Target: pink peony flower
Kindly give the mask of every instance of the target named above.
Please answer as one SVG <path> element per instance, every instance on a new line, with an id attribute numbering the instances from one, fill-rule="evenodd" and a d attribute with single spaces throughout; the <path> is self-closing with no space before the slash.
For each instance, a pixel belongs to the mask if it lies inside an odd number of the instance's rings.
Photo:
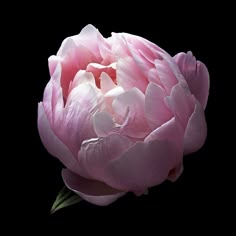
<path id="1" fill-rule="evenodd" d="M 38 129 L 43 144 L 50 154 L 58 158 L 66 168 L 61 173 L 66 186 L 91 203 L 99 205 L 108 205 L 128 192 L 133 192 L 137 195 L 143 194 L 150 187 L 155 186 L 168 179 L 175 182 L 183 170 L 182 161 L 184 155 L 197 151 L 203 145 L 206 138 L 207 130 L 204 112 L 207 102 L 209 90 L 209 75 L 206 66 L 201 62 L 196 60 L 191 52 L 178 54 L 173 57 L 156 45 L 141 37 L 125 33 L 112 33 L 112 36 L 106 39 L 91 25 L 87 25 L 78 35 L 66 38 L 63 42 L 56 56 L 50 56 L 49 61 L 49 67 L 51 78 L 45 89 L 43 99 L 38 106 Z"/>

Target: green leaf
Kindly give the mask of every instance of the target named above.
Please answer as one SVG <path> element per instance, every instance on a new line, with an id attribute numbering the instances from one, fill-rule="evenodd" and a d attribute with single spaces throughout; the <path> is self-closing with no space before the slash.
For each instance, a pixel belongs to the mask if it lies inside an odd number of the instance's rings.
<path id="1" fill-rule="evenodd" d="M 55 202 L 54 202 L 50 211 L 50 214 L 52 214 L 59 210 L 60 209 L 73 205 L 77 203 L 78 203 L 83 200 L 81 197 L 70 190 L 68 189 L 64 186 L 60 191 L 57 196 Z"/>

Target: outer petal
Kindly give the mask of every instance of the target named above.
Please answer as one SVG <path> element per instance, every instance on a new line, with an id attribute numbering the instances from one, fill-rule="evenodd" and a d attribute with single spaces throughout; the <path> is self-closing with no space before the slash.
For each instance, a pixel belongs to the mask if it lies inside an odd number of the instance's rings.
<path id="1" fill-rule="evenodd" d="M 176 155 L 174 156 L 173 157 L 173 168 L 175 168 L 178 164 L 182 162 L 183 152 L 184 130 L 185 131 L 176 117 L 174 117 L 156 129 L 152 132 L 145 138 L 144 142 L 149 142 L 157 140 L 167 140 L 171 142 L 175 147 L 176 151 Z"/>
<path id="2" fill-rule="evenodd" d="M 179 147 L 180 152 L 182 152 L 183 146 L 184 130 L 180 123 L 176 117 L 174 117 L 170 119 L 170 120 L 163 124 L 148 135 L 144 140 L 144 142 L 148 142 L 156 140 L 168 140 L 172 142 L 177 146 Z"/>
<path id="3" fill-rule="evenodd" d="M 105 182 L 104 175 L 104 168 L 110 160 L 116 159 L 131 146 L 133 145 L 133 142 L 127 138 L 117 134 L 113 134 L 109 136 L 104 138 L 97 138 L 88 140 L 83 142 L 81 148 L 79 152 L 79 163 L 80 167 L 84 169 L 90 176 L 90 178 L 96 179 Z"/>
<path id="4" fill-rule="evenodd" d="M 48 58 L 48 64 L 49 68 L 50 76 L 52 76 L 57 66 L 60 61 L 60 57 L 54 56 L 55 55 L 51 56 Z"/>
<path id="5" fill-rule="evenodd" d="M 205 109 L 207 103 L 209 92 L 210 81 L 209 80 L 209 74 L 206 66 L 201 62 L 196 60 L 191 51 L 186 54 L 184 53 L 180 53 L 174 56 L 174 59 L 178 65 L 188 84 L 191 91 L 195 96 L 203 107 Z"/>
<path id="6" fill-rule="evenodd" d="M 152 83 L 150 83 L 147 88 L 145 96 L 145 114 L 148 121 L 148 123 L 151 129 L 154 129 L 158 127 L 170 119 L 173 115 L 166 103 L 165 99 L 166 95 L 165 91 L 161 87 L 156 84 Z"/>
<path id="7" fill-rule="evenodd" d="M 43 100 L 43 105 L 48 119 L 51 125 L 52 124 L 58 119 L 58 118 L 64 106 L 62 91 L 60 84 L 61 70 L 61 65 L 59 61 L 56 66 L 55 64 L 54 66 L 53 73 L 50 80 L 47 85 L 44 91 Z"/>
<path id="8" fill-rule="evenodd" d="M 93 180 L 89 180 L 81 177 L 80 176 L 75 174 L 67 169 L 63 169 L 62 172 L 62 176 L 66 186 L 73 191 L 79 195 L 84 199 L 89 202 L 96 205 L 105 206 L 110 204 L 115 201 L 120 197 L 124 195 L 125 193 L 115 189 L 101 182 Z"/>
<path id="9" fill-rule="evenodd" d="M 174 166 L 176 158 L 176 155 L 179 155 L 176 146 L 171 142 L 167 141 L 163 141 L 155 140 L 157 141 L 146 142 L 148 143 L 138 142 L 127 151 L 120 157 L 109 162 L 108 166 L 105 169 L 106 179 L 106 183 L 111 186 L 115 188 L 121 189 L 124 191 L 132 191 L 136 192 L 143 191 L 148 188 L 159 184 L 165 180 L 168 176 L 169 172 Z"/>
<path id="10" fill-rule="evenodd" d="M 43 144 L 47 150 L 50 154 L 56 157 L 68 168 L 75 172 L 77 171 L 77 169 L 78 163 L 73 155 L 66 145 L 58 138 L 52 130 L 48 120 L 46 116 L 44 108 L 42 103 L 39 103 L 38 108 L 38 126 L 39 134 Z"/>
<path id="11" fill-rule="evenodd" d="M 57 122 L 53 127 L 54 131 L 57 135 L 70 149 L 73 152 L 74 156 L 77 156 L 80 146 L 84 140 L 97 137 L 96 136 L 96 135 L 93 128 L 93 122 L 92 117 L 90 113 L 87 109 L 88 108 L 75 101 L 66 107 L 63 111 L 60 117 Z"/>
<path id="12" fill-rule="evenodd" d="M 65 107 L 61 110 L 60 114 L 55 122 L 53 123 L 52 128 L 55 133 L 71 150 L 76 158 L 81 144 L 84 140 L 96 137 L 93 127 L 93 123 L 92 116 L 96 111 L 100 109 L 102 103 L 101 98 L 102 100 L 101 93 L 90 83 L 89 79 L 88 82 L 80 84 L 77 87 L 73 88 L 68 97 Z"/>
<path id="13" fill-rule="evenodd" d="M 167 103 L 168 101 L 170 107 L 175 115 L 180 121 L 183 127 L 185 128 L 190 117 L 194 109 L 195 104 L 195 100 L 188 90 L 188 86 L 184 80 L 183 80 L 174 86 L 171 92 L 170 97 L 167 97 Z"/>
<path id="14" fill-rule="evenodd" d="M 193 112 L 188 122 L 184 138 L 184 153 L 185 155 L 196 151 L 202 147 L 205 141 L 207 134 L 207 125 L 206 123 L 204 111 L 202 107 L 199 102 L 196 102 L 196 104 Z"/>

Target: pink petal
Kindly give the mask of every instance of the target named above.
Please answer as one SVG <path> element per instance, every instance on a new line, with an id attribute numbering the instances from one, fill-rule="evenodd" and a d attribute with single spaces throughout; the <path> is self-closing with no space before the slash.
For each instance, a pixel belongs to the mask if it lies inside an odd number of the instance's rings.
<path id="1" fill-rule="evenodd" d="M 184 78 L 181 72 L 180 71 L 180 70 L 174 59 L 168 54 L 167 53 L 159 52 L 159 55 L 162 57 L 166 64 L 169 68 L 170 70 L 178 81 L 184 80 Z"/>
<path id="2" fill-rule="evenodd" d="M 125 196 L 125 192 L 121 192 L 101 182 L 93 180 L 90 180 L 83 178 L 67 169 L 63 169 L 62 172 L 62 176 L 65 184 L 68 188 L 76 193 L 84 199 L 89 202 L 93 204 L 101 206 L 105 206 L 110 204 L 115 201 L 120 197 Z"/>
<path id="3" fill-rule="evenodd" d="M 130 52 L 135 62 L 140 69 L 144 76 L 148 77 L 149 70 L 152 68 L 153 68 L 153 63 L 152 59 L 149 58 L 149 52 L 147 52 L 148 55 L 145 54 L 145 51 L 143 51 L 139 48 L 137 48 L 133 45 L 128 42 L 126 42 Z M 152 56 L 153 58 L 153 53 Z"/>
<path id="4" fill-rule="evenodd" d="M 122 156 L 111 161 L 109 163 L 105 169 L 106 179 L 106 183 L 111 186 L 115 188 L 120 189 L 124 191 L 132 191 L 136 192 L 143 191 L 150 187 L 157 185 L 161 183 L 167 179 L 169 172 L 174 166 L 176 162 L 176 159 L 182 159 L 177 155 L 180 155 L 175 145 L 168 141 L 163 141 L 155 140 L 157 141 L 146 142 L 148 143 L 138 142 L 132 146 L 128 151 L 124 152 Z"/>
<path id="5" fill-rule="evenodd" d="M 173 142 L 178 147 L 179 147 L 180 152 L 182 152 L 183 146 L 184 130 L 180 123 L 176 117 L 174 117 L 170 119 L 170 120 L 163 124 L 148 135 L 144 140 L 144 142 L 148 142 L 156 140 L 167 140 Z"/>
<path id="6" fill-rule="evenodd" d="M 162 85 L 165 89 L 168 95 L 171 91 L 173 86 L 179 81 L 177 79 L 170 68 L 168 64 L 165 60 L 155 60 L 155 65 L 157 72 L 159 78 L 162 84 Z"/>
<path id="7" fill-rule="evenodd" d="M 144 76 L 134 61 L 132 57 L 127 57 L 118 60 L 116 69 L 117 77 L 117 84 L 122 87 L 126 90 L 129 90 L 135 87 L 137 88 L 144 93 L 148 84 L 147 78 Z"/>
<path id="8" fill-rule="evenodd" d="M 77 171 L 77 169 L 78 163 L 73 155 L 66 145 L 56 136 L 52 129 L 46 116 L 44 108 L 42 102 L 38 104 L 38 126 L 39 134 L 43 144 L 47 150 L 52 156 L 56 157 L 68 168 L 75 172 Z"/>
<path id="9" fill-rule="evenodd" d="M 117 58 L 124 58 L 131 55 L 128 48 L 123 35 L 119 33 L 112 33 L 112 37 L 108 39 L 111 46 L 112 52 L 116 57 Z"/>
<path id="10" fill-rule="evenodd" d="M 182 124 L 184 128 L 186 127 L 188 120 L 192 113 L 194 109 L 195 104 L 195 100 L 191 94 L 189 92 L 188 87 L 185 81 L 180 81 L 179 83 L 174 86 L 171 92 L 170 97 L 167 97 L 167 101 L 172 111 L 178 118 Z"/>
<path id="11" fill-rule="evenodd" d="M 188 122 L 184 138 L 184 153 L 185 155 L 196 151 L 202 147 L 205 141 L 207 134 L 207 126 L 205 118 L 204 110 L 203 109 L 199 102 L 196 102 L 196 104 L 193 112 Z"/>
<path id="12" fill-rule="evenodd" d="M 104 72 L 102 72 L 100 78 L 100 80 L 101 90 L 103 94 L 107 93 L 108 91 L 116 87 L 116 85 L 108 74 Z"/>
<path id="13" fill-rule="evenodd" d="M 156 129 L 152 132 L 145 138 L 144 142 L 149 142 L 157 140 L 162 141 L 169 141 L 175 146 L 176 152 L 177 155 L 175 157 L 178 159 L 173 159 L 174 166 L 175 166 L 182 161 L 183 151 L 184 131 L 183 126 L 182 128 L 181 124 L 176 117 L 174 117 L 165 123 L 161 126 Z"/>
<path id="14" fill-rule="evenodd" d="M 70 93 L 67 100 L 66 106 L 70 105 L 71 101 L 73 103 L 74 101 L 79 103 L 84 107 L 91 113 L 95 113 L 99 109 L 102 104 L 103 100 L 103 97 L 100 91 L 91 84 L 89 83 L 83 83 L 73 89 Z"/>
<path id="15" fill-rule="evenodd" d="M 116 64 L 114 63 L 110 64 L 106 66 L 102 65 L 98 63 L 91 63 L 87 65 L 86 71 L 92 72 L 96 80 L 97 87 L 101 88 L 100 81 L 100 77 L 102 72 L 105 72 L 107 74 L 114 80 L 116 79 Z"/>
<path id="16" fill-rule="evenodd" d="M 106 108 L 104 110 L 112 114 L 113 113 L 112 104 L 113 101 L 116 97 L 124 92 L 124 90 L 121 86 L 117 86 L 108 75 L 104 72 L 103 71 L 100 77 L 101 92 L 103 93 L 104 97 L 104 104 Z"/>
<path id="17" fill-rule="evenodd" d="M 58 118 L 64 106 L 63 96 L 62 94 L 62 90 L 60 86 L 61 69 L 61 65 L 59 61 L 54 70 L 50 80 L 47 85 L 44 91 L 43 100 L 43 105 L 48 118 L 50 123 L 53 124 Z"/>
<path id="18" fill-rule="evenodd" d="M 151 129 L 154 129 L 158 127 L 170 119 L 173 115 L 169 108 L 167 106 L 165 101 L 166 93 L 161 87 L 153 83 L 150 83 L 147 88 L 145 96 L 145 115 L 147 119 L 149 125 Z"/>
<path id="19" fill-rule="evenodd" d="M 158 85 L 164 89 L 164 86 L 162 84 L 161 80 L 160 80 L 158 72 L 156 68 L 153 68 L 149 70 L 148 76 L 148 80 L 150 83 L 154 83 Z"/>
<path id="20" fill-rule="evenodd" d="M 117 115 L 117 123 L 122 122 L 121 130 L 120 132 L 125 135 L 136 138 L 141 138 L 145 137 L 148 132 L 150 131 L 147 122 L 145 115 L 144 108 L 145 98 L 144 94 L 137 89 L 138 88 L 134 88 L 124 93 L 123 93 L 115 98 L 112 105 L 113 105 L 113 109 L 114 111 Z"/>
<path id="21" fill-rule="evenodd" d="M 98 30 L 93 25 L 89 24 L 83 28 L 79 34 L 72 37 L 75 42 L 76 45 L 82 45 L 91 51 L 97 59 L 99 61 L 102 60 L 102 57 L 100 53 L 100 46 L 107 48 L 108 48 L 108 45 L 103 37 Z M 93 61 L 96 62 L 98 62 L 97 61 Z"/>
<path id="22" fill-rule="evenodd" d="M 149 61 L 152 63 L 153 63 L 155 59 L 160 59 L 159 52 L 161 52 L 165 53 L 164 50 L 159 47 L 151 42 L 139 36 L 134 35 L 126 33 L 121 33 L 121 34 L 124 38 L 129 49 L 130 50 L 132 55 L 132 49 L 137 50 Z"/>
<path id="23" fill-rule="evenodd" d="M 97 137 L 97 136 L 94 131 L 93 126 L 92 115 L 89 111 L 91 108 L 79 103 L 80 102 L 74 101 L 67 105 L 64 109 L 56 123 L 55 123 L 53 128 L 58 137 L 67 145 L 75 156 L 77 156 L 80 146 L 84 140 Z"/>
<path id="24" fill-rule="evenodd" d="M 60 59 L 62 66 L 61 85 L 63 90 L 63 94 L 66 99 L 68 94 L 68 89 L 70 84 L 78 70 L 83 69 L 81 70 L 85 70 L 88 64 L 92 62 L 99 62 L 99 60 L 96 55 L 81 43 L 77 44 L 76 40 L 78 36 L 77 34 L 77 36 L 69 37 L 64 40 L 57 54 L 57 56 L 61 58 Z"/>
<path id="25" fill-rule="evenodd" d="M 201 62 L 196 60 L 192 53 L 193 52 L 188 52 L 187 54 L 183 53 L 176 54 L 174 58 L 179 67 L 187 82 L 191 91 L 203 107 L 205 109 L 207 103 L 209 92 L 210 81 L 209 80 L 209 74 L 206 66 Z"/>
<path id="26" fill-rule="evenodd" d="M 73 80 L 74 81 L 71 81 L 68 92 L 69 95 L 71 91 L 78 86 L 82 84 L 90 84 L 93 86 L 91 87 L 96 87 L 95 80 L 95 79 L 92 73 L 90 72 L 88 72 L 84 70 L 79 70 L 76 74 Z"/>
<path id="27" fill-rule="evenodd" d="M 117 134 L 111 134 L 110 136 L 103 138 L 97 138 L 84 141 L 79 152 L 79 159 L 78 157 L 80 167 L 86 171 L 91 177 L 90 178 L 96 179 L 105 182 L 104 168 L 109 161 L 117 158 L 130 147 L 134 143 L 126 137 L 121 136 Z"/>
<path id="28" fill-rule="evenodd" d="M 93 119 L 94 129 L 98 137 L 105 137 L 115 132 L 117 133 L 118 132 L 118 128 L 115 128 L 115 124 L 111 117 L 109 113 L 105 112 L 98 112 L 94 115 Z"/>
<path id="29" fill-rule="evenodd" d="M 60 61 L 60 57 L 56 56 L 52 55 L 54 56 L 50 56 L 48 59 L 48 61 L 50 76 L 51 76 L 53 75 L 55 70 L 57 66 Z"/>

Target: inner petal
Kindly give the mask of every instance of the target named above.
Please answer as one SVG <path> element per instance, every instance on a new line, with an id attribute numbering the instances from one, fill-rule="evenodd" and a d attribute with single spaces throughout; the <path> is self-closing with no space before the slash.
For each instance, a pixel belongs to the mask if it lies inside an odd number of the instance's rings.
<path id="1" fill-rule="evenodd" d="M 98 63 L 91 63 L 87 65 L 86 71 L 91 72 L 92 72 L 95 78 L 96 85 L 99 89 L 101 87 L 100 80 L 101 73 L 104 72 L 108 74 L 115 84 L 116 82 L 116 63 L 112 63 L 108 65 L 102 65 Z"/>

